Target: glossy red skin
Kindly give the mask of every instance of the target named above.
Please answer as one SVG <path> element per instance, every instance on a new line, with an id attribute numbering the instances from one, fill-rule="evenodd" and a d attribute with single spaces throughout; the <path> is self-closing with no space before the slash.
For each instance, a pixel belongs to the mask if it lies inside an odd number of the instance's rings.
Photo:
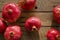
<path id="1" fill-rule="evenodd" d="M 7 25 L 6 25 L 4 20 L 1 18 L 0 19 L 0 33 L 1 33 L 5 30 Z"/>
<path id="2" fill-rule="evenodd" d="M 35 17 L 30 17 L 32 18 L 28 18 L 25 24 L 26 31 L 27 30 L 31 32 L 32 31 L 32 27 L 35 26 L 37 26 L 35 27 L 39 30 L 41 26 L 41 22 L 40 19 L 39 19 Z"/>
<path id="3" fill-rule="evenodd" d="M 24 2 L 20 2 L 21 8 L 25 10 L 32 10 L 34 7 L 36 3 L 36 0 L 25 0 Z M 24 3 L 25 2 L 25 3 Z"/>
<path id="4" fill-rule="evenodd" d="M 56 21 L 56 22 L 60 24 L 60 5 L 57 5 L 53 10 L 53 16 Z"/>
<path id="5" fill-rule="evenodd" d="M 14 26 L 8 26 L 6 30 L 5 31 L 4 36 L 6 40 L 19 40 L 22 36 L 22 32 L 20 26 L 16 26 L 18 25 Z M 14 33 L 13 37 L 10 37 L 10 32 L 13 32 Z"/>
<path id="6" fill-rule="evenodd" d="M 2 13 L 2 17 L 6 20 L 11 23 L 16 22 L 16 20 L 20 17 L 21 13 L 21 11 L 18 7 L 17 4 L 13 3 L 8 3 L 10 4 L 6 4 L 3 8 Z M 12 11 L 12 13 L 10 15 L 8 12 L 9 9 L 13 10 Z"/>
<path id="7" fill-rule="evenodd" d="M 60 35 L 58 31 L 55 29 L 50 29 L 47 34 L 47 36 L 48 40 L 57 40 L 56 37 L 58 35 Z"/>

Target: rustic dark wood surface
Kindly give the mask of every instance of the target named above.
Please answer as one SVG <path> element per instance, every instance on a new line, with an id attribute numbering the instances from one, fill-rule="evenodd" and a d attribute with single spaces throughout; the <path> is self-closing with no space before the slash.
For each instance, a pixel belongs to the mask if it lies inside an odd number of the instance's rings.
<path id="1" fill-rule="evenodd" d="M 23 36 L 22 36 L 21 40 L 47 40 L 46 35 L 47 31 L 51 28 L 57 28 L 55 29 L 60 30 L 60 27 L 56 27 L 59 26 L 60 26 L 60 25 L 56 23 L 53 19 L 52 11 L 53 7 L 60 3 L 60 0 L 37 0 L 36 4 L 37 8 L 36 10 L 35 8 L 31 11 L 25 11 L 27 12 L 23 11 L 21 15 L 21 16 L 16 22 L 16 24 L 21 26 L 23 32 Z M 32 32 L 30 33 L 25 30 L 24 25 L 25 21 L 30 17 L 32 17 L 33 16 L 38 17 L 41 21 L 42 22 L 42 26 L 38 32 Z M 4 5 L 8 3 L 12 3 L 13 2 L 18 4 L 19 0 L 0 0 L 0 17 L 2 17 L 1 13 L 2 15 L 2 9 Z M 0 40 L 4 40 L 4 37 L 2 32 L 0 35 Z M 22 0 L 20 0 L 20 1 L 21 1 Z"/>

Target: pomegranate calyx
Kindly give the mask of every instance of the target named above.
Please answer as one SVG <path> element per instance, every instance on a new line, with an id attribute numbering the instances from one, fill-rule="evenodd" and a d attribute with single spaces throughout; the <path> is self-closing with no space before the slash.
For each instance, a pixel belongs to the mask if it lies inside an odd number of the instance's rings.
<path id="1" fill-rule="evenodd" d="M 14 35 L 14 33 L 12 32 L 10 32 L 10 37 L 13 37 Z"/>
<path id="2" fill-rule="evenodd" d="M 10 15 L 12 14 L 12 10 L 10 9 L 8 9 L 9 16 Z"/>
<path id="3" fill-rule="evenodd" d="M 37 31 L 38 30 L 35 25 L 34 27 L 33 25 L 32 30 L 33 31 Z"/>
<path id="4" fill-rule="evenodd" d="M 21 3 L 25 4 L 26 2 L 26 0 L 23 0 L 18 3 Z M 20 5 L 21 5 L 22 4 L 20 4 Z"/>
<path id="5" fill-rule="evenodd" d="M 58 35 L 56 36 L 57 40 L 60 40 L 60 35 Z"/>

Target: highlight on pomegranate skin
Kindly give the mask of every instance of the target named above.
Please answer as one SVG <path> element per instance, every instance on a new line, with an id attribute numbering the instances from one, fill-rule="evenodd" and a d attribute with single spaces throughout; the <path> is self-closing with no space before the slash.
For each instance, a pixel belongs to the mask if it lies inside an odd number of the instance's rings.
<path id="1" fill-rule="evenodd" d="M 2 10 L 2 17 L 7 21 L 11 23 L 16 22 L 16 20 L 20 17 L 21 13 L 21 10 L 19 9 L 17 4 L 13 3 L 9 3 L 5 5 Z"/>
<path id="2" fill-rule="evenodd" d="M 21 39 L 22 35 L 22 31 L 20 27 L 21 26 L 14 25 L 16 26 L 8 26 L 6 30 L 5 29 L 4 38 L 7 40 L 17 40 Z"/>
<path id="3" fill-rule="evenodd" d="M 21 2 L 19 3 L 22 9 L 27 10 L 31 10 L 35 7 L 36 1 L 37 0 L 21 0 L 23 1 L 19 1 Z"/>
<path id="4" fill-rule="evenodd" d="M 30 17 L 32 18 L 29 18 L 26 20 L 25 25 L 26 30 L 31 31 L 29 32 L 34 31 L 35 31 L 39 30 L 41 26 L 41 22 L 39 18 L 34 17 Z"/>
<path id="5" fill-rule="evenodd" d="M 55 21 L 60 24 L 60 5 L 56 5 L 58 6 L 54 7 L 53 12 L 53 16 Z"/>
<path id="6" fill-rule="evenodd" d="M 54 29 L 50 29 L 47 33 L 47 39 L 50 40 L 60 40 L 60 32 L 58 30 Z"/>
<path id="7" fill-rule="evenodd" d="M 5 30 L 7 26 L 4 20 L 2 19 L 4 18 L 0 18 L 0 33 L 1 33 Z"/>

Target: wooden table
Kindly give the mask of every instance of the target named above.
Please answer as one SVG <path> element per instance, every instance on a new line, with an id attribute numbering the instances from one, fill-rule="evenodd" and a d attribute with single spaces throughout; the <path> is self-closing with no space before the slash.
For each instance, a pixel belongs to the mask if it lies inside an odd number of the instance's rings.
<path id="1" fill-rule="evenodd" d="M 35 7 L 33 10 L 29 11 L 23 11 L 22 9 L 22 13 L 20 18 L 18 19 L 20 20 L 17 20 L 16 24 L 20 25 L 22 29 L 23 33 L 23 35 L 21 39 L 22 40 L 47 40 L 46 35 L 47 31 L 51 28 L 57 28 L 55 29 L 60 30 L 60 27 L 56 27 L 59 26 L 60 26 L 60 25 L 56 23 L 53 19 L 52 10 L 56 5 L 60 3 L 60 0 L 37 0 L 36 4 L 37 10 Z M 38 32 L 32 32 L 30 33 L 25 30 L 24 25 L 24 24 L 27 19 L 27 18 L 31 17 L 34 16 L 40 18 L 42 22 L 42 26 Z M 3 6 L 7 3 L 12 3 L 13 2 L 18 4 L 19 0 L 0 0 L 0 17 L 2 17 L 1 14 L 2 14 L 2 10 Z M 4 40 L 3 34 L 4 33 L 0 34 L 0 40 Z M 22 0 L 20 0 L 20 1 L 21 1 Z"/>

